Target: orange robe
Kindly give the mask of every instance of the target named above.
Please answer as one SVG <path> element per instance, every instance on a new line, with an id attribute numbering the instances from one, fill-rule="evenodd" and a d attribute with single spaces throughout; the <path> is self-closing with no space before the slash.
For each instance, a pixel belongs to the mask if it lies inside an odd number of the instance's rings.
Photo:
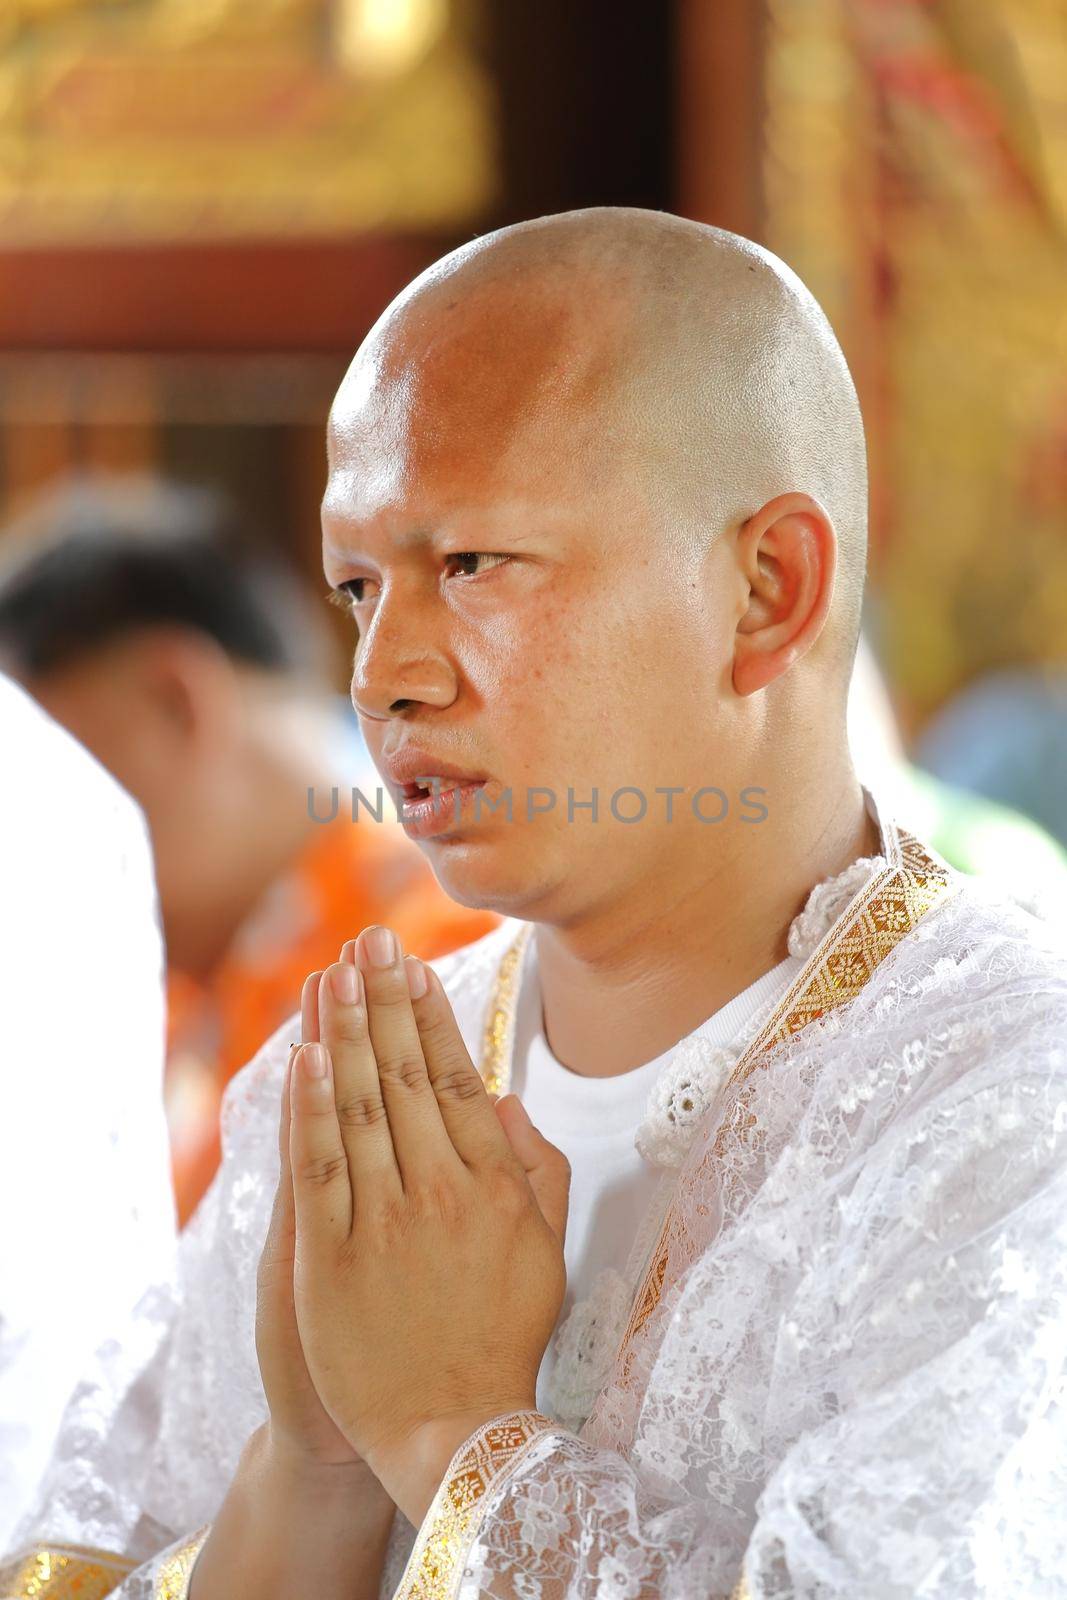
<path id="1" fill-rule="evenodd" d="M 219 1114 L 224 1087 L 274 1030 L 298 1007 L 301 987 L 308 973 L 337 960 L 342 944 L 371 923 L 385 923 L 397 933 L 405 951 L 429 960 L 481 937 L 500 920 L 493 914 L 456 905 L 443 893 L 418 850 L 396 828 L 355 824 L 344 818 L 317 828 L 296 863 L 271 887 L 238 934 L 225 958 L 205 984 L 172 970 L 168 975 L 168 1034 L 166 1098 L 179 1222 L 183 1227 L 209 1185 L 220 1161 Z"/>

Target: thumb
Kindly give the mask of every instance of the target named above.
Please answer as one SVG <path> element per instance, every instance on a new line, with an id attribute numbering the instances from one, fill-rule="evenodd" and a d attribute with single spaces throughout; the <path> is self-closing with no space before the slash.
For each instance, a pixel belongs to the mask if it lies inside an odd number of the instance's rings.
<path id="1" fill-rule="evenodd" d="M 509 1094 L 496 1101 L 495 1110 L 513 1151 L 523 1168 L 544 1218 L 562 1246 L 565 1237 L 570 1179 L 570 1167 L 566 1157 L 537 1130 L 517 1095 Z"/>

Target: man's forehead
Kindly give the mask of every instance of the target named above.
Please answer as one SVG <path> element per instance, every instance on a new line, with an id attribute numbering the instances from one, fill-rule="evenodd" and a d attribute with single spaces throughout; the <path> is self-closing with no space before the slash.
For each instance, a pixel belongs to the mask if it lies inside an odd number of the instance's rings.
<path id="1" fill-rule="evenodd" d="M 447 428 L 462 435 L 473 431 L 510 434 L 518 425 L 543 422 L 563 409 L 580 415 L 602 402 L 612 364 L 612 324 L 617 321 L 616 308 L 584 306 L 575 284 L 551 289 L 536 281 L 528 283 L 489 283 L 469 291 L 441 284 L 423 301 L 405 307 L 363 346 L 338 391 L 330 419 L 331 443 L 352 440 L 362 430 Z"/>
<path id="2" fill-rule="evenodd" d="M 390 446 L 388 439 L 360 435 L 359 440 L 343 439 L 332 453 L 322 508 L 324 530 L 335 528 L 342 539 L 355 528 L 440 529 L 459 522 L 468 527 L 485 520 L 492 527 L 506 511 L 530 513 L 537 506 L 541 514 L 563 501 L 573 505 L 588 477 L 572 438 L 560 437 L 558 449 L 530 434 L 515 436 L 506 447 L 482 437 L 429 437 L 423 448 L 416 439 L 404 447 Z"/>

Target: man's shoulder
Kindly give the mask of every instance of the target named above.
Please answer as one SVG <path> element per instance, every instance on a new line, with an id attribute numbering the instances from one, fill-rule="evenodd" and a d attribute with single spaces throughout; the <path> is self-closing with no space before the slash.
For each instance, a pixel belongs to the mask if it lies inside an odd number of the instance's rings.
<path id="1" fill-rule="evenodd" d="M 1025 1077 L 1046 1087 L 1067 1086 L 1067 940 L 1059 915 L 1042 915 L 990 882 L 962 878 L 954 895 L 926 916 L 897 947 L 857 1011 L 857 1027 L 873 1038 L 887 1061 L 899 1054 L 926 1062 L 921 1078 L 927 1104 L 940 1088 L 953 1097 L 987 1089 L 996 1094 Z"/>
<path id="2" fill-rule="evenodd" d="M 978 974 L 988 982 L 1009 984 L 1016 980 L 1028 985 L 1036 979 L 1049 983 L 1054 991 L 1067 987 L 1067 873 L 1038 886 L 1026 880 L 1015 894 L 1001 884 L 963 875 L 954 903 L 950 903 L 946 920 L 953 942 L 973 951 Z"/>

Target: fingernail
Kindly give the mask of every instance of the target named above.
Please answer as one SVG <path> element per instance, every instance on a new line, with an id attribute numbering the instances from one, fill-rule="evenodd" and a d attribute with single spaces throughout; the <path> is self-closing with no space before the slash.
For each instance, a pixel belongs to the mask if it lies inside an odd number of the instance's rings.
<path id="1" fill-rule="evenodd" d="M 301 1058 L 302 1065 L 307 1076 L 312 1079 L 322 1079 L 326 1077 L 328 1068 L 327 1052 L 321 1043 L 313 1043 L 304 1045 Z"/>
<path id="2" fill-rule="evenodd" d="M 390 929 L 382 927 L 373 927 L 365 932 L 362 937 L 368 959 L 373 966 L 384 968 L 395 963 L 399 956 L 399 946 L 396 937 Z"/>
<path id="3" fill-rule="evenodd" d="M 415 999 L 420 998 L 427 993 L 429 986 L 428 973 L 423 963 L 415 957 L 409 956 L 404 959 L 410 998 Z"/>
<path id="4" fill-rule="evenodd" d="M 354 1005 L 358 1003 L 359 995 L 358 973 L 355 967 L 347 963 L 332 967 L 330 974 L 330 981 L 333 994 L 338 1002 L 345 1005 Z"/>

